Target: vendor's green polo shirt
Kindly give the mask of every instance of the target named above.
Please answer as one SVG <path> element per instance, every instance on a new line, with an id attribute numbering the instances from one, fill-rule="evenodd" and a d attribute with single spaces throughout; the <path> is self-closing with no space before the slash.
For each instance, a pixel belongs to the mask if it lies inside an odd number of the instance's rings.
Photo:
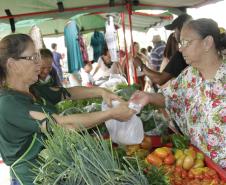
<path id="1" fill-rule="evenodd" d="M 15 91 L 3 89 L 4 90 L 0 90 L 0 150 L 2 157 L 4 161 L 7 165 L 12 165 L 26 150 L 31 143 L 33 135 L 37 132 L 37 137 L 42 137 L 42 134 L 40 130 L 39 123 L 37 120 L 32 119 L 28 112 L 32 110 L 35 111 L 43 112 L 44 109 L 48 114 L 53 112 L 47 108 L 34 103 L 33 98 L 25 94 Z"/>

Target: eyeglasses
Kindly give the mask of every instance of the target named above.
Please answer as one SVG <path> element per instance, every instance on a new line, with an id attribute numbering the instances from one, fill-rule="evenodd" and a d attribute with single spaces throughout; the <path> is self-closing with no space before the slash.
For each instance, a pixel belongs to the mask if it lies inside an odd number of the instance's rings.
<path id="1" fill-rule="evenodd" d="M 22 56 L 14 58 L 19 60 L 20 59 L 22 59 L 32 61 L 35 63 L 38 63 L 39 62 L 41 58 L 40 53 L 35 53 L 34 55 L 30 56 Z"/>
<path id="2" fill-rule="evenodd" d="M 198 40 L 202 40 L 200 39 L 195 39 L 191 40 L 181 40 L 179 43 L 179 48 L 183 48 L 181 47 L 185 48 L 191 45 L 193 41 Z"/>

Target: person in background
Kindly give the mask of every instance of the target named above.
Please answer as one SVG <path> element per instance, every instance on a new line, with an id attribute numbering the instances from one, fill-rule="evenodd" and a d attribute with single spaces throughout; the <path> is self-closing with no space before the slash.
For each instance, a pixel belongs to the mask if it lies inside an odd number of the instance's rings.
<path id="1" fill-rule="evenodd" d="M 82 86 L 86 86 L 89 87 L 93 86 L 94 82 L 94 80 L 91 74 L 90 73 L 92 70 L 92 63 L 88 62 L 88 64 L 87 62 L 83 68 L 81 68 L 80 73 L 82 81 Z"/>
<path id="2" fill-rule="evenodd" d="M 162 85 L 169 81 L 171 79 L 178 76 L 188 65 L 186 63 L 181 53 L 178 51 L 172 57 L 167 65 L 164 69 L 163 72 L 157 72 L 148 68 L 147 66 L 137 60 L 137 65 L 139 65 L 144 74 L 150 78 L 154 84 Z M 175 37 L 178 43 L 180 42 L 180 32 L 183 25 L 184 24 L 193 18 L 190 15 L 186 14 L 182 14 L 176 18 L 170 25 L 165 26 L 165 29 L 170 30 L 174 30 Z"/>
<path id="3" fill-rule="evenodd" d="M 156 70 L 154 71 L 158 71 L 160 70 L 161 62 L 162 64 L 163 55 L 165 47 L 165 43 L 163 43 L 163 41 L 161 39 L 160 35 L 154 35 L 152 40 L 154 47 L 151 52 L 150 59 L 151 63 L 150 64 L 151 69 Z"/>
<path id="4" fill-rule="evenodd" d="M 62 100 L 62 97 L 66 98 L 68 95 L 67 91 L 63 88 L 58 76 L 55 70 L 56 69 L 52 67 L 53 65 L 53 55 L 51 51 L 47 49 L 41 49 L 39 50 L 40 56 L 40 73 L 39 73 L 37 82 L 36 82 L 30 86 L 30 92 L 35 96 L 37 100 L 44 101 L 48 101 L 44 103 L 49 103 L 53 105 L 54 105 Z"/>
<path id="5" fill-rule="evenodd" d="M 141 48 L 140 51 L 143 55 L 148 56 L 148 52 L 146 48 Z"/>
<path id="6" fill-rule="evenodd" d="M 135 78 L 135 71 L 136 69 L 136 73 L 138 80 L 138 84 L 140 84 L 143 90 L 145 84 L 144 80 L 144 76 L 143 72 L 140 71 L 139 66 L 134 61 L 135 58 L 137 57 L 142 61 L 145 63 L 148 63 L 147 57 L 142 53 L 140 52 L 140 48 L 139 43 L 135 42 L 134 41 L 130 48 L 130 52 L 128 54 L 128 60 L 129 70 L 129 74 L 127 74 L 126 65 L 126 58 L 125 56 L 123 60 L 122 67 L 127 77 L 127 79 L 130 78 L 130 83 L 133 83 Z"/>
<path id="7" fill-rule="evenodd" d="M 63 58 L 61 54 L 58 52 L 57 51 L 57 45 L 56 43 L 52 43 L 51 45 L 53 56 L 54 61 L 53 64 L 52 64 L 56 71 L 58 75 L 61 82 L 63 81 L 63 74 L 62 67 L 60 62 Z"/>
<path id="8" fill-rule="evenodd" d="M 107 47 L 107 45 L 105 45 L 102 56 L 100 56 L 97 63 L 96 68 L 95 68 L 92 76 L 96 79 L 99 79 L 103 77 L 109 77 L 111 73 L 112 74 L 121 74 L 122 72 L 121 67 L 119 63 L 120 62 L 113 62 L 111 61 L 111 57 L 109 51 Z"/>
<path id="9" fill-rule="evenodd" d="M 221 27 L 219 28 L 221 33 L 223 34 L 226 33 L 226 32 L 225 28 Z M 226 50 L 225 48 L 222 52 L 223 58 L 226 59 Z"/>
<path id="10" fill-rule="evenodd" d="M 162 107 L 166 107 L 170 113 L 170 116 L 174 119 L 184 135 L 188 136 L 192 144 L 196 146 L 216 163 L 223 168 L 226 168 L 226 94 L 225 86 L 226 82 L 226 60 L 223 60 L 221 51 L 226 48 L 226 33 L 221 33 L 216 22 L 211 19 L 206 19 L 204 18 L 191 21 L 184 25 L 181 31 L 180 40 L 180 50 L 186 62 L 189 66 L 165 89 L 164 89 L 162 94 L 148 93 L 137 91 L 132 97 L 132 101 L 143 106 L 150 103 Z"/>
<path id="11" fill-rule="evenodd" d="M 167 41 L 166 46 L 164 50 L 162 63 L 160 67 L 160 72 L 162 72 L 169 62 L 172 57 L 172 55 L 173 57 L 178 50 L 179 50 L 177 41 L 174 35 L 174 33 L 171 33 L 168 38 Z"/>
<path id="12" fill-rule="evenodd" d="M 35 49 L 34 43 L 28 35 L 22 34 L 12 34 L 1 39 L 0 44 L 0 87 L 0 141 L 1 145 L 0 149 L 0 153 L 5 164 L 11 167 L 11 172 L 12 184 L 21 185 L 32 185 L 35 175 L 32 169 L 34 165 L 39 165 L 37 160 L 39 154 L 44 148 L 42 140 L 45 139 L 44 134 L 45 133 L 50 131 L 50 123 L 47 118 L 47 116 L 52 118 L 60 126 L 70 129 L 91 128 L 110 119 L 125 121 L 131 118 L 134 113 L 134 111 L 128 108 L 128 103 L 124 102 L 120 103 L 117 107 L 101 112 L 86 113 L 80 114 L 74 114 L 66 116 L 57 115 L 51 108 L 45 105 L 37 103 L 35 97 L 29 92 L 29 86 L 36 82 L 38 79 L 41 65 L 40 60 L 40 56 Z M 76 99 L 80 99 L 96 97 L 102 97 L 105 102 L 111 105 L 112 100 L 119 100 L 119 97 L 103 88 L 95 87 L 90 88 L 82 87 L 75 87 L 68 90 L 71 94 L 71 98 Z"/>
<path id="13" fill-rule="evenodd" d="M 153 46 L 148 46 L 147 49 L 149 55 L 150 55 L 153 48 L 151 47 Z"/>

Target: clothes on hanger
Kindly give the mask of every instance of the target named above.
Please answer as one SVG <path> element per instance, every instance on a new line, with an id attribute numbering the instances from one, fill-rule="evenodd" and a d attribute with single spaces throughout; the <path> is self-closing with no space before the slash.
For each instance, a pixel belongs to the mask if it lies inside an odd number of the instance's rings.
<path id="1" fill-rule="evenodd" d="M 35 25 L 33 26 L 32 27 L 29 33 L 29 34 L 34 42 L 36 50 L 43 49 L 41 48 L 46 48 L 43 40 L 41 31 L 39 27 Z"/>
<path id="2" fill-rule="evenodd" d="M 79 71 L 83 66 L 84 65 L 80 48 L 78 36 L 78 31 L 77 27 L 76 22 L 74 19 L 73 21 L 71 21 L 67 24 L 66 25 L 64 29 L 65 44 L 67 49 L 68 67 L 68 69 L 69 73 L 73 73 Z"/>
<path id="3" fill-rule="evenodd" d="M 103 33 L 96 31 L 95 31 L 91 38 L 91 43 L 90 43 L 93 48 L 94 52 L 93 51 L 94 55 L 94 62 L 97 62 L 99 57 L 101 56 L 103 52 L 103 48 L 105 44 L 105 39 Z"/>
<path id="4" fill-rule="evenodd" d="M 87 49 L 86 45 L 82 36 L 82 34 L 79 34 L 78 39 L 80 47 L 81 52 L 82 54 L 83 62 L 86 63 L 89 61 L 87 50 Z"/>

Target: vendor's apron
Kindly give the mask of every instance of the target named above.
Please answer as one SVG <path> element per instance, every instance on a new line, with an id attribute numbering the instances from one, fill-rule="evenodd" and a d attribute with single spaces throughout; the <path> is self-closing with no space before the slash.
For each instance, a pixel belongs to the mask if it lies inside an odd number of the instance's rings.
<path id="1" fill-rule="evenodd" d="M 35 178 L 35 174 L 31 171 L 34 167 L 36 165 L 38 165 L 36 159 L 37 161 L 37 156 L 43 148 L 43 145 L 41 140 L 37 137 L 37 133 L 34 134 L 34 135 L 31 143 L 27 150 L 26 150 L 22 156 L 11 165 L 11 174 L 12 178 L 16 178 L 20 183 L 20 185 L 33 185 L 33 182 Z"/>

